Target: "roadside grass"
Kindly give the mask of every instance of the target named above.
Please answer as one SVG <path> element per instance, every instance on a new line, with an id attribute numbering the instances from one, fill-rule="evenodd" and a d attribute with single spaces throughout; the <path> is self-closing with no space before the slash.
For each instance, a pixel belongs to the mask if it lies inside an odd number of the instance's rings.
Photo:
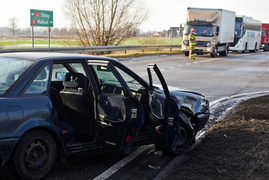
<path id="1" fill-rule="evenodd" d="M 181 179 L 250 179 L 268 179 L 269 175 L 269 140 L 269 114 L 268 110 L 269 104 L 269 96 L 264 96 L 244 101 L 227 113 L 225 117 L 221 119 L 209 129 L 202 141 L 195 149 L 187 153 L 183 161 L 175 165 L 173 169 L 166 179 L 170 180 Z"/>
<path id="2" fill-rule="evenodd" d="M 181 44 L 181 38 L 129 38 L 121 43 L 120 45 L 162 45 L 177 44 Z M 7 37 L 6 38 L 2 37 L 1 39 L 0 37 L 0 47 L 3 48 L 32 48 L 32 39 L 30 38 L 21 38 L 17 37 L 13 38 Z M 50 41 L 50 46 L 53 47 L 76 47 L 80 46 L 80 43 L 78 39 L 69 39 L 51 38 Z M 35 48 L 41 48 L 48 47 L 48 38 L 34 38 L 34 44 Z"/>
<path id="3" fill-rule="evenodd" d="M 117 51 L 113 52 L 110 54 L 103 55 L 101 56 L 116 58 L 124 58 L 139 57 L 143 56 L 160 55 L 169 55 L 182 53 L 183 52 L 179 49 L 176 49 L 176 48 L 171 51 L 168 49 L 161 49 L 158 51 L 155 49 L 149 50 L 142 52 L 140 51 L 142 50 L 128 50 L 126 54 L 124 51 Z"/>
<path id="4" fill-rule="evenodd" d="M 0 40 L 0 44 L 1 48 L 32 48 L 32 39 L 30 38 L 9 38 L 7 39 L 3 38 L 1 39 Z M 78 40 L 74 39 L 50 39 L 50 45 L 56 47 L 76 46 L 79 46 L 79 44 Z M 34 45 L 36 48 L 41 47 L 48 47 L 48 39 L 40 38 L 34 38 Z"/>

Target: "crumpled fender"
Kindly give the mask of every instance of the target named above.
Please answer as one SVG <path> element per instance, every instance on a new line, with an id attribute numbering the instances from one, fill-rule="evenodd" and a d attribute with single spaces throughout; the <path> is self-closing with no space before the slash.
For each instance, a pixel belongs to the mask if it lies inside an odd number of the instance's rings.
<path id="1" fill-rule="evenodd" d="M 184 122 L 190 126 L 190 128 L 194 130 L 194 129 L 190 121 L 190 117 L 189 119 L 182 111 L 179 111 L 179 116 Z"/>

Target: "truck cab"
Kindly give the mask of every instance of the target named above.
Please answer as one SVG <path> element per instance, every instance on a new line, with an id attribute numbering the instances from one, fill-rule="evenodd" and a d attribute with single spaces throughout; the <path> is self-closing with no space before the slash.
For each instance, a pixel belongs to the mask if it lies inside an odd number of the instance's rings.
<path id="1" fill-rule="evenodd" d="M 182 46 L 182 50 L 185 54 L 185 56 L 189 56 L 189 37 L 190 29 L 193 28 L 195 29 L 194 34 L 196 38 L 196 44 L 194 48 L 194 53 L 199 54 L 197 55 L 209 54 L 213 57 L 216 57 L 218 53 L 221 56 L 227 56 L 229 47 L 232 42 L 233 44 L 234 38 L 234 32 L 235 12 L 229 11 L 222 9 L 197 8 L 188 8 L 187 12 L 188 12 L 186 24 L 184 30 Z"/>
<path id="2" fill-rule="evenodd" d="M 188 56 L 189 52 L 189 39 L 190 29 L 194 28 L 195 30 L 194 35 L 195 33 L 196 39 L 195 53 L 200 54 L 202 55 L 206 53 L 210 53 L 214 52 L 214 46 L 213 46 L 217 40 L 217 38 L 219 31 L 219 27 L 210 22 L 202 21 L 198 20 L 200 21 L 195 21 L 187 22 L 187 24 L 185 26 L 183 35 L 183 39 L 182 48 L 184 52 L 185 50 L 185 55 Z"/>
<path id="3" fill-rule="evenodd" d="M 269 46 L 268 48 L 269 44 L 269 24 L 267 24 L 263 23 L 262 26 L 261 42 L 261 49 L 263 49 L 265 51 L 269 50 Z"/>

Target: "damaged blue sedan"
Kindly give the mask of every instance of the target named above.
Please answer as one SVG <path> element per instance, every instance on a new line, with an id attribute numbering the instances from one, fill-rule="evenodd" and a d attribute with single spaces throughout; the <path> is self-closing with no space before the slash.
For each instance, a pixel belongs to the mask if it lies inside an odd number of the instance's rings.
<path id="1" fill-rule="evenodd" d="M 176 91 L 170 91 L 159 69 L 156 64 L 150 64 L 147 68 L 149 82 L 145 81 L 135 73 L 115 59 L 95 56 L 51 53 L 9 53 L 0 55 L 0 167 L 8 166 L 14 176 L 24 179 L 41 179 L 49 173 L 56 160 L 65 159 L 70 155 L 76 154 L 101 152 L 109 150 L 118 150 L 127 154 L 131 151 L 132 147 L 155 143 L 155 148 L 171 154 L 179 154 L 188 149 L 195 142 L 195 136 L 206 124 L 210 115 L 208 101 L 200 94 L 192 92 Z M 162 88 L 158 88 L 152 84 L 157 76 Z"/>

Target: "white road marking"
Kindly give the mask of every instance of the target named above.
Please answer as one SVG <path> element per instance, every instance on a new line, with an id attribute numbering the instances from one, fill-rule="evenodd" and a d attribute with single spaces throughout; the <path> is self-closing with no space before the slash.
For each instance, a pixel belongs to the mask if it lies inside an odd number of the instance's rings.
<path id="1" fill-rule="evenodd" d="M 242 96 L 247 96 L 261 94 L 269 94 L 269 91 L 260 91 L 258 92 L 254 92 L 246 93 L 238 94 L 234 95 L 221 98 L 210 102 L 210 108 L 212 108 L 217 105 L 222 101 L 226 99 L 230 99 L 235 98 Z"/>
<path id="2" fill-rule="evenodd" d="M 93 179 L 94 180 L 102 180 L 106 179 L 123 167 L 128 163 L 131 161 L 143 152 L 151 147 L 155 146 L 153 145 L 145 145 L 147 146 L 142 146 L 136 150 L 134 151 L 126 157 L 108 169 L 98 176 Z"/>

